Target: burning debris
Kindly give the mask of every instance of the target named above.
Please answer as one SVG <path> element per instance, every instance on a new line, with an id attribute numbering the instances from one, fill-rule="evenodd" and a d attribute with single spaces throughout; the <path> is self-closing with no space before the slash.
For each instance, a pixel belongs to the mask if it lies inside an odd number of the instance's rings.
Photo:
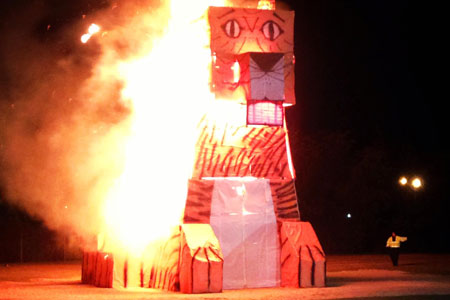
<path id="1" fill-rule="evenodd" d="M 96 24 L 94 23 L 89 26 L 88 33 L 82 35 L 81 38 L 81 42 L 83 43 L 87 43 L 92 36 L 100 31 L 100 27 Z"/>

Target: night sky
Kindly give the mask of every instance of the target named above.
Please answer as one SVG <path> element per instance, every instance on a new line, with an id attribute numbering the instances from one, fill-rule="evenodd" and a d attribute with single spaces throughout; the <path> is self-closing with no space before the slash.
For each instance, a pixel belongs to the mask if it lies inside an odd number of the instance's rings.
<path id="1" fill-rule="evenodd" d="M 434 152 L 442 146 L 442 122 L 444 103 L 440 94 L 442 78 L 438 71 L 441 67 L 440 55 L 442 42 L 440 38 L 441 27 L 436 11 L 440 8 L 420 5 L 407 1 L 396 1 L 392 3 L 385 1 L 316 1 L 312 4 L 306 1 L 296 2 L 296 53 L 298 57 L 298 72 L 299 82 L 297 89 L 299 99 L 309 113 L 302 116 L 302 129 L 309 132 L 325 128 L 351 129 L 361 141 L 366 142 L 371 136 L 382 134 L 384 139 L 391 144 L 407 144 L 421 152 Z M 311 97 L 315 101 L 305 101 Z"/>
<path id="2" fill-rule="evenodd" d="M 444 137 L 446 119 L 444 81 L 442 69 L 442 21 L 437 5 L 418 5 L 411 1 L 299 1 L 294 4 L 296 14 L 297 106 L 287 113 L 298 180 L 297 184 L 303 218 L 311 221 L 329 252 L 348 252 L 382 251 L 382 237 L 391 231 L 410 236 L 409 251 L 449 251 L 449 246 L 445 237 L 449 232 L 447 193 L 445 187 L 448 180 L 448 148 L 445 144 Z M 396 180 L 401 176 L 421 175 L 425 182 L 424 189 L 418 192 L 400 188 Z M 347 212 L 352 214 L 352 219 L 344 220 Z"/>
<path id="3" fill-rule="evenodd" d="M 449 210 L 446 186 L 448 179 L 447 169 L 449 154 L 444 138 L 447 116 L 445 106 L 448 92 L 444 90 L 446 76 L 442 51 L 446 36 L 441 15 L 442 8 L 436 2 L 419 4 L 412 1 L 291 1 L 296 13 L 295 38 L 297 106 L 287 109 L 287 119 L 294 162 L 297 174 L 297 188 L 302 219 L 312 223 L 326 253 L 364 253 L 384 251 L 385 241 L 392 231 L 409 238 L 404 251 L 417 252 L 449 252 L 450 246 L 448 240 L 450 224 L 447 217 Z M 20 27 L 24 17 L 22 8 L 32 5 L 49 4 L 53 8 L 35 19 L 35 23 L 27 29 L 44 45 L 58 46 L 57 55 L 71 55 L 80 50 L 58 34 L 79 20 L 83 14 L 89 14 L 108 5 L 108 1 L 2 0 L 0 6 L 0 34 L 12 26 Z M 2 193 L 0 205 L 0 243 L 1 261 L 17 259 L 4 246 L 25 227 L 32 227 L 40 223 L 11 208 Z M 0 100 L 9 106 L 15 82 L 4 60 L 14 48 L 14 42 L 0 43 Z M 417 192 L 398 186 L 397 181 L 400 175 L 418 175 L 424 179 L 424 188 Z M 43 228 L 37 235 L 51 234 Z M 5 118 L 1 118 L 1 126 L 8 126 Z M 46 24 L 52 24 L 52 31 L 46 30 Z M 43 257 L 29 257 L 35 260 Z"/>

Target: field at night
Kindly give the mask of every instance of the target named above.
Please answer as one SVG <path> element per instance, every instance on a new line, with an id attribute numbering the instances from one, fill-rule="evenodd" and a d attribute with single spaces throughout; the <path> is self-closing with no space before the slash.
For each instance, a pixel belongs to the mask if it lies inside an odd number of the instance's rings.
<path id="1" fill-rule="evenodd" d="M 58 263 L 14 264 L 0 267 L 0 299 L 28 299 L 32 300 L 43 299 L 66 299 L 70 300 L 91 299 L 209 299 L 329 299 L 406 299 L 410 300 L 439 299 L 448 299 L 450 295 L 450 255 L 403 254 L 400 259 L 400 265 L 396 268 L 392 267 L 388 257 L 384 255 L 332 255 L 328 257 L 328 279 L 326 288 L 305 288 L 301 289 L 283 288 L 272 288 L 233 290 L 228 290 L 218 294 L 207 294 L 187 295 L 150 289 L 132 289 L 126 290 L 102 289 L 80 283 L 80 262 Z"/>

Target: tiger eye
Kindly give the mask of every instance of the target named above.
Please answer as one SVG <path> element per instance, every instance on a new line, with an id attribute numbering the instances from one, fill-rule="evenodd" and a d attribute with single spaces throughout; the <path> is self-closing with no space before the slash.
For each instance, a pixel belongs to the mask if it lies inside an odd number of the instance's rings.
<path id="1" fill-rule="evenodd" d="M 284 32 L 280 26 L 275 22 L 271 20 L 269 20 L 262 25 L 261 30 L 265 38 L 271 41 L 275 41 L 280 35 L 284 33 Z"/>
<path id="2" fill-rule="evenodd" d="M 238 38 L 241 32 L 241 28 L 239 24 L 236 19 L 230 19 L 232 20 L 228 20 L 223 26 L 222 24 L 222 28 L 227 36 L 231 38 Z"/>

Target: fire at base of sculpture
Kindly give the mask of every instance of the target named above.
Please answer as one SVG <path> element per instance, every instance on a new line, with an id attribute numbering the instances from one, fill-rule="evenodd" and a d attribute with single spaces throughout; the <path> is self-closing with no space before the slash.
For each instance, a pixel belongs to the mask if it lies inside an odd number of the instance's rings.
<path id="1" fill-rule="evenodd" d="M 135 258 L 114 256 L 112 254 L 98 251 L 84 252 L 82 267 L 82 283 L 94 285 L 98 287 L 113 288 L 141 287 L 150 288 L 155 288 L 170 291 L 180 291 L 184 293 L 209 293 L 222 291 L 222 278 L 223 258 L 219 244 L 210 224 L 183 224 L 175 228 L 171 237 L 160 246 L 156 256 L 148 260 Z"/>
<path id="2" fill-rule="evenodd" d="M 82 273 L 82 283 L 86 284 L 90 284 L 94 285 L 98 287 L 111 288 L 113 287 L 113 275 L 114 259 L 111 253 L 107 253 L 96 251 L 89 252 L 83 252 Z"/>
<path id="3" fill-rule="evenodd" d="M 82 272 L 82 283 L 108 288 L 144 287 L 149 288 L 156 288 L 169 291 L 180 291 L 184 293 L 216 293 L 222 291 L 223 279 L 223 255 L 218 241 L 210 224 L 183 224 L 176 228 L 173 235 L 161 246 L 157 261 L 152 259 L 152 265 L 147 261 L 116 259 L 111 253 L 97 252 L 85 252 L 83 257 Z M 310 222 L 283 221 L 279 223 L 281 283 L 281 287 L 322 287 L 326 285 L 326 265 L 324 253 Z"/>

